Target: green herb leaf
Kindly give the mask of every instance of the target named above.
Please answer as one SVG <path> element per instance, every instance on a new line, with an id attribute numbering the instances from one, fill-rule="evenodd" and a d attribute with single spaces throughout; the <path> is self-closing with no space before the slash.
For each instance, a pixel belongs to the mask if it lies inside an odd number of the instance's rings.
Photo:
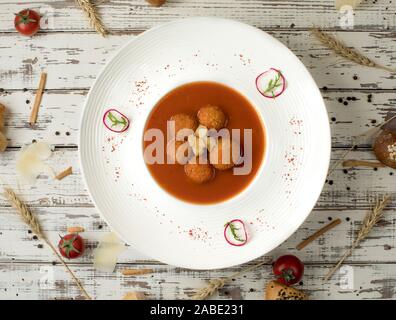
<path id="1" fill-rule="evenodd" d="M 272 78 L 268 83 L 267 87 L 264 91 L 265 94 L 269 94 L 270 93 L 275 99 L 275 91 L 278 87 L 282 86 L 281 79 L 281 75 L 279 71 L 278 73 L 273 80 Z"/>
<path id="2" fill-rule="evenodd" d="M 121 124 L 123 127 L 124 129 L 127 125 L 127 120 L 123 117 L 121 115 L 121 120 L 118 119 L 112 112 L 108 112 L 108 117 L 112 124 L 111 123 L 111 127 L 118 126 L 116 125 Z"/>
<path id="3" fill-rule="evenodd" d="M 80 252 L 76 247 L 75 249 L 74 244 L 75 240 L 76 242 L 77 236 L 76 234 L 72 239 L 66 240 L 62 237 L 60 238 L 63 240 L 62 244 L 59 245 L 60 248 L 65 250 L 65 251 L 67 258 L 70 258 L 70 253 L 73 251 L 77 253 L 81 253 Z"/>
<path id="4" fill-rule="evenodd" d="M 229 226 L 230 228 L 231 233 L 235 240 L 240 242 L 244 242 L 246 240 L 241 239 L 236 232 L 238 230 L 240 230 L 231 222 L 229 222 L 225 224 L 225 227 Z"/>

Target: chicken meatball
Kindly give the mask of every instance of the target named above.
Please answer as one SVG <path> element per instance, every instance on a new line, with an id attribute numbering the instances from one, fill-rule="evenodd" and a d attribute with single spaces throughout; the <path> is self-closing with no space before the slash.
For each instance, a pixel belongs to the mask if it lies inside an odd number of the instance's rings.
<path id="1" fill-rule="evenodd" d="M 200 123 L 201 124 L 209 129 L 213 129 L 218 130 L 226 126 L 227 120 L 227 118 L 225 114 L 220 107 L 211 105 L 207 105 L 199 109 L 197 116 Z"/>
<path id="2" fill-rule="evenodd" d="M 172 140 L 168 142 L 166 152 L 172 162 L 173 163 L 177 163 L 183 165 L 187 163 L 192 154 L 192 151 L 187 142 L 174 140 Z M 173 150 L 173 146 L 174 144 L 174 148 Z"/>
<path id="3" fill-rule="evenodd" d="M 176 137 L 179 137 L 179 134 L 183 134 L 178 132 L 181 130 L 184 129 L 191 129 L 194 133 L 198 126 L 198 122 L 196 118 L 193 116 L 186 114 L 181 113 L 173 116 L 172 116 L 170 120 L 175 122 L 175 131 Z"/>
<path id="4" fill-rule="evenodd" d="M 216 169 L 221 170 L 226 170 L 231 168 L 240 161 L 240 148 L 238 143 L 227 138 L 219 138 L 217 143 L 210 152 L 209 157 L 210 162 Z"/>
<path id="5" fill-rule="evenodd" d="M 204 164 L 198 163 L 198 159 L 195 159 L 197 160 L 193 162 L 191 161 L 184 166 L 185 173 L 190 180 L 195 183 L 200 184 L 206 183 L 214 178 L 215 172 L 214 168 L 209 164 Z"/>

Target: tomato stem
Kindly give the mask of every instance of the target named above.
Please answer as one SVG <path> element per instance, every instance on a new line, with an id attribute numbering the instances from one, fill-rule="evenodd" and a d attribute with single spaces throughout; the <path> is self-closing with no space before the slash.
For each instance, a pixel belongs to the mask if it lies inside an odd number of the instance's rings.
<path id="1" fill-rule="evenodd" d="M 60 248 L 65 250 L 65 255 L 66 253 L 67 258 L 70 258 L 70 252 L 74 252 L 79 253 L 81 252 L 76 248 L 75 248 L 73 243 L 77 238 L 78 235 L 74 235 L 73 239 L 65 240 L 64 237 L 61 237 L 62 241 L 61 245 L 60 243 Z"/>
<path id="2" fill-rule="evenodd" d="M 37 20 L 30 18 L 30 10 L 28 10 L 27 9 L 26 14 L 24 14 L 21 12 L 17 14 L 14 14 L 19 17 L 20 17 L 20 20 L 14 24 L 17 26 L 21 24 L 28 25 L 26 24 L 32 23 L 36 23 L 37 21 Z"/>
<path id="3" fill-rule="evenodd" d="M 288 268 L 289 269 L 284 269 L 282 270 L 282 274 L 280 278 L 286 280 L 284 281 L 289 282 L 295 279 L 295 277 L 294 273 L 292 269 Z"/>

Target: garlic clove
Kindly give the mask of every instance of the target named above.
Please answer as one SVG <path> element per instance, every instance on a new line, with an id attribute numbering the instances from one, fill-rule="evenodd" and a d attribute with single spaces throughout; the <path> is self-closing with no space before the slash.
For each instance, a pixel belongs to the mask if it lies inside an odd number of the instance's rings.
<path id="1" fill-rule="evenodd" d="M 188 142 L 191 148 L 194 144 L 195 145 L 196 136 L 194 135 L 189 135 L 187 139 Z"/>
<path id="2" fill-rule="evenodd" d="M 113 232 L 109 232 L 103 236 L 97 249 L 94 250 L 94 267 L 98 270 L 106 272 L 113 272 L 115 268 L 120 253 L 124 250 L 124 246 L 120 239 Z"/>
<path id="3" fill-rule="evenodd" d="M 199 125 L 195 132 L 195 135 L 200 138 L 202 138 L 206 137 L 208 133 L 208 129 L 204 126 L 203 125 Z"/>
<path id="4" fill-rule="evenodd" d="M 335 0 L 335 5 L 337 10 L 341 9 L 344 6 L 349 6 L 353 8 L 355 8 L 363 1 L 361 0 Z"/>
<path id="5" fill-rule="evenodd" d="M 204 140 L 205 139 L 199 139 L 201 138 L 194 136 L 196 135 L 190 135 L 188 138 L 188 142 L 195 156 L 199 156 L 203 154 L 205 152 L 206 148 L 206 144 Z"/>
<path id="6" fill-rule="evenodd" d="M 217 139 L 214 137 L 208 137 L 207 140 L 207 148 L 209 151 L 209 152 L 213 150 L 213 148 L 215 148 L 217 144 Z"/>
<path id="7" fill-rule="evenodd" d="M 43 161 L 47 160 L 51 156 L 52 152 L 51 146 L 49 144 L 42 142 L 37 142 L 27 146 L 23 146 L 19 152 L 16 164 L 16 171 L 24 181 L 30 184 L 35 183 L 37 177 L 41 174 L 54 175 L 52 168 Z"/>

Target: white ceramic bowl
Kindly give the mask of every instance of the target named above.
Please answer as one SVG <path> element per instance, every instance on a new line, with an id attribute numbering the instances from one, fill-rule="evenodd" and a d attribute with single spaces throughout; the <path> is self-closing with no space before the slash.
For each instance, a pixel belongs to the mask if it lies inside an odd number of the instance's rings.
<path id="1" fill-rule="evenodd" d="M 172 265 L 195 269 L 211 269 L 228 267 L 252 260 L 272 250 L 288 238 L 308 216 L 319 196 L 326 176 L 330 157 L 330 133 L 327 112 L 318 88 L 307 70 L 294 54 L 278 41 L 264 32 L 236 21 L 214 18 L 191 18 L 165 24 L 150 30 L 132 39 L 110 61 L 95 82 L 88 96 L 82 118 L 80 133 L 80 150 L 81 164 L 88 189 L 96 206 L 113 230 L 126 242 L 148 256 Z M 169 91 L 182 84 L 201 80 L 214 81 L 226 84 L 245 95 L 257 109 L 265 124 L 267 144 L 264 162 L 255 180 L 244 192 L 225 202 L 213 205 L 194 205 L 176 199 L 159 187 L 151 177 L 143 160 L 142 145 L 143 129 L 148 115 L 158 100 Z M 257 75 L 272 67 L 280 69 L 286 78 L 287 87 L 284 93 L 275 99 L 264 98 L 256 89 L 255 80 Z M 244 247 L 231 247 L 223 238 L 223 227 L 226 222 L 236 218 L 242 219 L 248 227 L 249 241 Z M 109 132 L 100 121 L 105 111 L 113 106 L 131 119 L 131 126 L 127 132 L 120 134 Z"/>

